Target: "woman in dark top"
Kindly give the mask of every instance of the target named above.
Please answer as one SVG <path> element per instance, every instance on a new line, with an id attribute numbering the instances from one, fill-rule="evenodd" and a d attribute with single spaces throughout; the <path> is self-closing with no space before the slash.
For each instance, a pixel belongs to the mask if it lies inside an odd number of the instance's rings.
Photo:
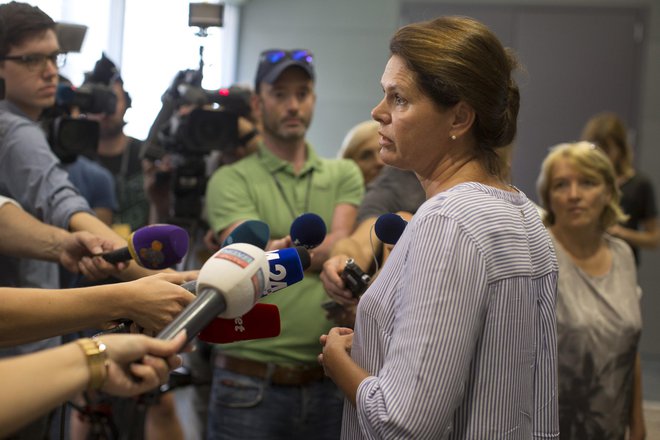
<path id="1" fill-rule="evenodd" d="M 632 158 L 632 150 L 628 142 L 626 128 L 624 124 L 616 114 L 607 112 L 597 114 L 590 119 L 585 126 L 582 135 L 582 139 L 596 144 L 604 150 L 613 164 L 617 177 L 617 183 L 621 192 L 621 199 L 620 203 L 623 210 L 629 217 L 626 222 L 612 226 L 608 231 L 611 235 L 623 239 L 632 247 L 637 264 L 639 265 L 639 248 L 653 249 L 660 246 L 660 228 L 658 224 L 658 215 L 653 186 L 649 178 L 634 169 Z"/>

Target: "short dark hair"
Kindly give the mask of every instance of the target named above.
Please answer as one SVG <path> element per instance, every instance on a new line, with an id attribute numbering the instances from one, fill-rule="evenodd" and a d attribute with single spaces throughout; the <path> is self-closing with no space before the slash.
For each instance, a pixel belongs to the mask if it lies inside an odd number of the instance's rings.
<path id="1" fill-rule="evenodd" d="M 433 20 L 410 24 L 399 29 L 390 41 L 390 54 L 401 57 L 415 76 L 416 83 L 422 92 L 426 94 L 441 108 L 448 108 L 463 100 L 475 110 L 476 116 L 472 130 L 478 145 L 478 153 L 489 171 L 499 176 L 501 169 L 501 162 L 494 150 L 511 144 L 515 138 L 520 97 L 518 88 L 511 72 L 519 66 L 514 54 L 503 46 L 496 36 L 482 23 L 467 17 L 440 17 Z"/>
<path id="2" fill-rule="evenodd" d="M 0 57 L 5 56 L 9 53 L 12 47 L 19 45 L 27 39 L 38 35 L 48 30 L 55 30 L 56 24 L 49 16 L 36 6 L 32 6 L 26 3 L 12 1 L 12 2 L 0 5 Z"/>

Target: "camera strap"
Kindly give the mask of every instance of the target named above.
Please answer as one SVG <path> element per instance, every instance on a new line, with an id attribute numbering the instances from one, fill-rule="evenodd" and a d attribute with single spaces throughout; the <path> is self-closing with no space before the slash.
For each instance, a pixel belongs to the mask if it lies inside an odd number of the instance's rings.
<path id="1" fill-rule="evenodd" d="M 295 219 L 300 214 L 296 214 L 292 204 L 288 199 L 285 193 L 283 186 L 279 180 L 276 175 L 277 171 L 273 171 L 271 175 L 281 196 L 285 203 L 293 219 Z M 307 181 L 307 185 L 305 197 L 304 209 L 302 213 L 309 212 L 309 208 L 313 174 L 314 169 L 310 169 L 308 173 Z"/>

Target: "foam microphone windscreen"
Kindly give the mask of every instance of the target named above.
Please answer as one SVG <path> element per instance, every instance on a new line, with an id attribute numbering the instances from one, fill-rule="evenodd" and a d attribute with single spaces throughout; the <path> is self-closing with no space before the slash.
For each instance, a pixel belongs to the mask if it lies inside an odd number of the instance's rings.
<path id="1" fill-rule="evenodd" d="M 269 266 L 265 252 L 254 245 L 243 243 L 236 243 L 222 248 L 207 260 L 200 270 L 197 280 L 197 289 L 198 295 L 206 286 L 222 293 L 226 300 L 226 310 L 217 316 L 224 318 L 234 318 L 245 314 L 261 297 L 266 290 L 268 285 Z"/>
<path id="2" fill-rule="evenodd" d="M 383 243 L 394 245 L 403 233 L 407 224 L 407 222 L 399 215 L 392 213 L 387 213 L 378 217 L 374 227 L 376 235 Z"/>
<path id="3" fill-rule="evenodd" d="M 304 213 L 296 218 L 292 223 L 290 229 L 290 235 L 294 245 L 299 246 L 303 246 L 308 249 L 311 249 L 321 244 L 325 238 L 326 234 L 326 226 L 324 221 L 319 215 L 312 213 Z"/>
<path id="4" fill-rule="evenodd" d="M 175 225 L 163 224 L 155 224 L 143 227 L 132 233 L 128 241 L 128 246 L 102 255 L 105 260 L 111 263 L 116 263 L 133 259 L 141 266 L 151 269 L 162 269 L 170 267 L 181 261 L 188 251 L 189 237 L 185 229 Z"/>
<path id="5" fill-rule="evenodd" d="M 277 306 L 273 304 L 257 303 L 252 309 L 242 316 L 232 319 L 215 318 L 211 323 L 200 332 L 199 337 L 200 340 L 211 343 L 229 343 L 244 340 L 249 340 L 275 337 L 280 334 L 280 315 Z"/>
<path id="6" fill-rule="evenodd" d="M 251 244 L 262 249 L 265 249 L 268 243 L 270 236 L 270 230 L 267 224 L 258 220 L 247 220 L 236 227 L 226 238 L 223 242 L 221 248 L 234 243 L 246 243 Z"/>

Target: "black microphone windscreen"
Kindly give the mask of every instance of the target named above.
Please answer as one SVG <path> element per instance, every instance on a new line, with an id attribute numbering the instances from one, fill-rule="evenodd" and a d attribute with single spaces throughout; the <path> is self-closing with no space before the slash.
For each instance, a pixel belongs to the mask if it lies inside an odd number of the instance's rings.
<path id="1" fill-rule="evenodd" d="M 308 269 L 310 267 L 311 263 L 311 257 L 309 251 L 303 246 L 296 246 L 295 248 L 297 252 L 300 259 L 301 264 L 303 271 Z"/>
<path id="2" fill-rule="evenodd" d="M 403 233 L 407 223 L 401 216 L 393 213 L 387 213 L 382 215 L 376 220 L 374 228 L 377 237 L 384 243 L 394 245 Z"/>
<path id="3" fill-rule="evenodd" d="M 303 246 L 309 249 L 313 248 L 321 244 L 325 238 L 326 234 L 326 225 L 322 218 L 316 214 L 312 213 L 304 213 L 296 218 L 291 225 L 290 231 L 290 235 L 294 245 L 297 246 Z"/>

